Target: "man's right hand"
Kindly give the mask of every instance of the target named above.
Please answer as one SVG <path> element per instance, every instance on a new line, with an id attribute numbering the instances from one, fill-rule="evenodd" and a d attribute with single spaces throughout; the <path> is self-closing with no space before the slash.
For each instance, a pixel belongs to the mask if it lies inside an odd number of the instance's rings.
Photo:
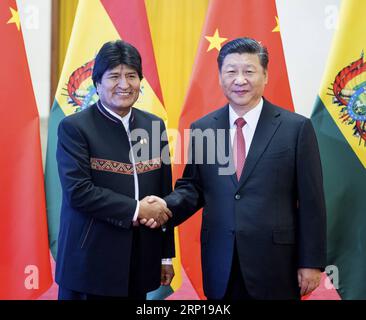
<path id="1" fill-rule="evenodd" d="M 139 222 L 151 228 L 159 227 L 166 223 L 172 215 L 171 211 L 169 210 L 164 202 L 158 201 L 151 202 L 150 197 L 146 197 L 140 201 L 140 206 L 138 216 Z"/>

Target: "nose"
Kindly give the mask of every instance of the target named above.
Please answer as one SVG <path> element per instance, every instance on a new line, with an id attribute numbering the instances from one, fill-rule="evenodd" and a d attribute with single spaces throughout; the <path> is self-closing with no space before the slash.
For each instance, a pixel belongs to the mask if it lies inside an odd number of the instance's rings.
<path id="1" fill-rule="evenodd" d="M 128 88 L 129 86 L 129 84 L 125 76 L 121 76 L 119 79 L 118 84 L 122 89 Z"/>
<path id="2" fill-rule="evenodd" d="M 235 84 L 238 85 L 243 85 L 247 83 L 247 79 L 244 73 L 238 73 L 236 77 L 235 78 Z"/>

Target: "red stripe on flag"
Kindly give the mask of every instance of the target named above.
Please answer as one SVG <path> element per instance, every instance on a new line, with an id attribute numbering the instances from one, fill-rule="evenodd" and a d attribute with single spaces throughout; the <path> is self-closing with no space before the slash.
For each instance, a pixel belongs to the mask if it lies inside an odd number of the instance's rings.
<path id="1" fill-rule="evenodd" d="M 0 35 L 5 44 L 0 53 L 0 68 L 4 75 L 0 80 L 0 122 L 0 148 L 2 152 L 0 160 L 0 299 L 35 299 L 51 286 L 52 278 L 50 266 L 43 172 L 42 164 L 38 114 L 25 52 L 22 34 L 18 29 L 17 7 L 15 0 L 2 0 L 0 4 Z"/>
<path id="2" fill-rule="evenodd" d="M 122 39 L 134 45 L 139 51 L 142 56 L 143 68 L 144 77 L 145 77 L 164 107 L 163 97 L 158 74 L 158 72 L 153 48 L 152 41 L 145 4 L 144 0 L 100 0 Z"/>

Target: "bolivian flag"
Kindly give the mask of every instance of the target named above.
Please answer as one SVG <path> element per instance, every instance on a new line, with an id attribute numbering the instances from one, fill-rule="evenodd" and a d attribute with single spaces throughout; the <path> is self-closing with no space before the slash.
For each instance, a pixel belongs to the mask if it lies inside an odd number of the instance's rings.
<path id="1" fill-rule="evenodd" d="M 56 160 L 57 130 L 59 122 L 65 117 L 86 108 L 97 101 L 98 97 L 91 79 L 95 56 L 105 42 L 120 39 L 127 41 L 136 47 L 142 56 L 144 77 L 141 86 L 140 97 L 135 107 L 148 111 L 166 120 L 166 112 L 164 107 L 163 98 L 157 71 L 144 0 L 80 0 L 78 7 L 66 57 L 55 99 L 50 116 L 46 168 L 46 190 L 50 245 L 53 256 L 56 257 L 57 249 L 57 241 L 59 229 L 59 219 L 62 193 L 57 170 Z"/>
<path id="2" fill-rule="evenodd" d="M 335 280 L 334 284 L 339 283 L 338 291 L 343 299 L 366 299 L 366 211 L 365 207 L 366 153 L 366 68 L 364 56 L 366 48 L 366 22 L 365 18 L 366 8 L 366 1 L 348 0 L 342 3 L 338 27 L 335 33 L 332 47 L 319 93 L 312 116 L 312 120 L 316 131 L 320 147 L 323 170 L 328 222 L 328 264 L 337 266 L 339 274 L 333 268 L 331 276 Z"/>

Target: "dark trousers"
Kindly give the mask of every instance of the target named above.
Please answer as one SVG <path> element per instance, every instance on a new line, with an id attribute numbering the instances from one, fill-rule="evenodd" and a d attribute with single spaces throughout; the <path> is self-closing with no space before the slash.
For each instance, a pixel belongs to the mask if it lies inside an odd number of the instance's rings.
<path id="1" fill-rule="evenodd" d="M 229 279 L 227 288 L 224 296 L 221 300 L 227 300 L 231 301 L 240 300 L 254 300 L 249 294 L 246 287 L 245 282 L 243 278 L 242 273 L 240 269 L 240 265 L 238 256 L 236 243 L 235 242 L 231 271 Z"/>
<path id="2" fill-rule="evenodd" d="M 138 228 L 134 228 L 133 235 L 130 271 L 129 277 L 129 281 L 128 296 L 124 297 L 119 297 L 96 295 L 85 293 L 79 292 L 65 288 L 61 286 L 59 288 L 58 299 L 61 300 L 146 300 L 147 293 L 143 290 L 144 286 L 142 276 L 144 267 L 141 262 L 141 250 L 139 250 L 140 242 L 140 236 L 138 230 Z"/>

